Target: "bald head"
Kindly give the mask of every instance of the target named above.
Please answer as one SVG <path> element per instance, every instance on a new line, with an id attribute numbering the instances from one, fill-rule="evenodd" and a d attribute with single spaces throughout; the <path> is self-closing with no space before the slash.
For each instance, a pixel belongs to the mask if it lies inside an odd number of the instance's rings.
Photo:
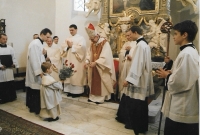
<path id="1" fill-rule="evenodd" d="M 46 39 L 48 40 L 46 42 L 49 47 L 51 47 L 53 43 L 53 39 L 50 37 Z"/>

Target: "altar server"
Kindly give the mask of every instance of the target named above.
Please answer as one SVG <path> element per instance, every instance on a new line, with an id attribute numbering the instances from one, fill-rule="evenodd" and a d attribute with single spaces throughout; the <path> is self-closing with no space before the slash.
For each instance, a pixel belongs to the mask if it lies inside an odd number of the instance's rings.
<path id="1" fill-rule="evenodd" d="M 84 64 L 86 56 L 86 43 L 84 37 L 78 34 L 77 33 L 77 26 L 74 24 L 73 24 L 69 26 L 69 29 L 71 36 L 66 39 L 64 44 L 62 46 L 63 50 L 66 54 L 67 55 L 63 56 L 63 61 L 65 65 L 68 64 L 66 65 L 74 64 L 74 70 L 78 71 L 72 76 L 64 81 L 64 92 L 68 92 L 68 96 L 72 96 L 74 98 L 81 96 L 81 95 L 84 91 L 84 85 L 86 85 L 86 71 L 84 68 Z"/>
<path id="2" fill-rule="evenodd" d="M 0 104 L 13 101 L 17 99 L 16 92 L 14 86 L 14 81 L 13 68 L 17 68 L 18 66 L 18 65 L 15 54 L 14 49 L 6 44 L 7 42 L 7 35 L 3 33 L 0 33 Z"/>
<path id="3" fill-rule="evenodd" d="M 102 103 L 106 100 L 109 100 L 111 97 L 111 93 L 113 93 L 113 86 L 116 82 L 116 79 L 114 65 L 112 53 L 110 46 L 110 44 L 103 38 L 101 38 L 95 30 L 94 26 L 90 23 L 86 28 L 87 33 L 89 37 L 92 42 L 91 46 L 90 46 L 86 61 L 88 70 L 88 84 L 90 88 L 89 102 L 94 102 L 97 104 Z"/>
<path id="4" fill-rule="evenodd" d="M 40 89 L 42 73 L 41 66 L 42 63 L 45 62 L 45 57 L 46 51 L 43 46 L 43 42 L 47 40 L 51 35 L 52 33 L 49 29 L 45 28 L 40 33 L 40 37 L 34 40 L 29 44 L 27 58 L 26 76 L 26 80 L 25 84 L 27 88 L 26 97 L 26 104 L 30 110 L 29 111 L 34 113 L 39 114 L 40 110 L 40 93 L 39 89 Z"/>
<path id="5" fill-rule="evenodd" d="M 59 119 L 59 117 L 57 117 L 61 114 L 61 110 L 60 103 L 62 101 L 61 90 L 63 89 L 62 84 L 62 83 L 57 81 L 50 75 L 52 72 L 52 64 L 47 62 L 43 62 L 41 66 L 41 68 L 44 74 L 42 78 L 41 86 L 40 89 L 41 107 L 40 116 L 43 118 L 47 118 L 48 121 L 55 121 Z"/>
<path id="6" fill-rule="evenodd" d="M 162 69 L 157 70 L 157 73 L 160 78 L 166 78 L 166 83 L 167 89 L 165 98 L 164 103 L 162 109 L 164 116 L 166 116 L 164 132 L 164 135 L 199 135 L 199 81 L 198 83 L 199 75 L 199 55 L 197 50 L 192 42 L 193 42 L 195 38 L 198 31 L 197 25 L 193 21 L 187 20 L 177 24 L 173 27 L 174 31 L 174 34 L 173 38 L 176 45 L 180 45 L 180 52 L 177 57 L 174 63 L 171 71 L 166 71 Z"/>
<path id="7" fill-rule="evenodd" d="M 130 29 L 131 32 L 130 37 L 133 41 L 136 41 L 136 49 L 133 54 L 133 58 L 130 70 L 124 82 L 124 87 L 128 86 L 127 91 L 123 94 L 119 107 L 116 120 L 117 120 L 125 124 L 125 128 L 129 129 L 133 129 L 136 135 L 148 131 L 148 97 L 153 94 L 154 94 L 153 81 L 152 75 L 151 73 L 152 69 L 151 60 L 151 50 L 149 46 L 142 36 L 143 32 L 141 28 L 138 26 L 132 26 Z"/>

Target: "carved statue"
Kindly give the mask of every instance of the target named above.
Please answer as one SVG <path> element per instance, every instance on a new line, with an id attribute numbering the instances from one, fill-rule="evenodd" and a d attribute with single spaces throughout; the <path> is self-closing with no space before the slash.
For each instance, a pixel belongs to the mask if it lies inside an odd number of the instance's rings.
<path id="1" fill-rule="evenodd" d="M 122 24 L 120 25 L 122 33 L 125 33 L 127 30 L 129 26 L 128 24 Z"/>
<path id="2" fill-rule="evenodd" d="M 97 15 L 99 13 L 101 6 L 102 1 L 100 0 L 91 0 L 87 3 L 85 3 L 85 5 L 89 10 L 87 14 L 86 15 L 87 18 L 93 10 L 94 12 L 94 14 Z"/>
<path id="3" fill-rule="evenodd" d="M 167 36 L 167 34 L 161 32 L 161 28 L 162 24 L 166 22 L 164 19 L 159 17 L 157 20 L 162 20 L 158 23 L 160 24 L 156 24 L 154 20 L 149 20 L 148 26 L 149 24 L 150 28 L 150 31 L 147 33 L 143 35 L 146 36 L 150 37 L 150 39 L 149 44 L 151 48 L 160 46 L 162 47 L 164 51 L 166 51 L 166 47 L 165 43 Z"/>
<path id="4" fill-rule="evenodd" d="M 117 46 L 117 50 L 119 53 L 122 47 L 125 43 L 126 42 L 127 42 L 126 34 L 125 33 L 128 29 L 129 28 L 129 24 L 124 24 L 126 23 L 119 25 L 118 26 L 119 30 L 118 31 Z"/>
<path id="5" fill-rule="evenodd" d="M 122 46 L 123 46 L 123 45 L 127 40 L 126 36 L 125 35 L 126 30 L 129 28 L 131 21 L 131 16 L 128 16 L 124 10 L 123 12 L 123 17 L 118 17 L 118 19 L 116 23 L 114 24 L 111 23 L 111 20 L 110 22 L 110 26 L 111 24 L 112 28 L 115 28 L 115 34 L 117 34 L 116 43 L 117 43 L 116 50 L 116 51 L 112 53 L 116 53 L 120 51 Z"/>
<path id="6" fill-rule="evenodd" d="M 157 31 L 157 26 L 155 22 L 153 21 L 155 20 L 149 20 L 148 26 L 149 24 L 150 28 L 150 31 L 147 33 L 143 35 L 146 36 L 150 37 L 150 41 L 149 44 L 151 48 L 156 47 L 157 47 L 158 41 L 158 35 L 157 35 L 159 31 L 157 33 L 156 29 Z"/>
<path id="7" fill-rule="evenodd" d="M 199 12 L 198 11 L 198 8 L 196 4 L 197 0 L 176 0 L 181 2 L 183 6 L 189 6 L 187 5 L 191 4 L 195 13 Z"/>
<path id="8" fill-rule="evenodd" d="M 94 29 L 96 29 L 100 36 L 108 40 L 109 41 L 111 40 L 109 39 L 110 31 L 109 24 L 108 23 L 100 24 L 102 23 L 98 24 L 98 26 Z"/>

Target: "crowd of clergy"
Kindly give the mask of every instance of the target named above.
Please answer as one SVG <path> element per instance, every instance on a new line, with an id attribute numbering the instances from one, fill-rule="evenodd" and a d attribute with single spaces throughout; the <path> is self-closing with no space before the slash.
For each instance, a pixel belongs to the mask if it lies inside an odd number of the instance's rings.
<path id="1" fill-rule="evenodd" d="M 61 44 L 58 43 L 59 39 L 58 36 L 51 37 L 52 33 L 50 29 L 46 28 L 41 31 L 40 34 L 34 34 L 31 42 L 28 47 L 27 54 L 26 76 L 25 80 L 26 92 L 26 105 L 30 111 L 35 113 L 45 120 L 50 121 L 54 121 L 58 120 L 61 113 L 60 104 L 62 98 L 61 91 L 65 92 L 68 96 L 75 98 L 82 96 L 85 86 L 89 86 L 88 102 L 93 102 L 97 104 L 101 104 L 111 99 L 111 94 L 115 91 L 113 86 L 117 84 L 119 93 L 118 97 L 120 101 L 116 119 L 119 122 L 124 123 L 126 129 L 133 129 L 135 134 L 144 133 L 148 131 L 148 97 L 154 94 L 154 87 L 152 74 L 151 49 L 147 42 L 143 37 L 143 30 L 138 26 L 132 26 L 126 33 L 127 42 L 124 44 L 119 53 L 119 77 L 116 79 L 116 74 L 111 47 L 108 41 L 100 36 L 96 30 L 94 25 L 90 23 L 85 28 L 91 42 L 88 46 L 84 37 L 78 34 L 78 29 L 75 24 L 69 25 L 69 31 L 71 35 Z M 176 45 L 180 45 L 180 52 L 175 61 L 171 71 L 166 67 L 157 70 L 157 76 L 164 79 L 166 93 L 165 100 L 162 110 L 163 114 L 167 117 L 165 124 L 165 135 L 182 135 L 182 133 L 186 135 L 197 135 L 199 131 L 199 111 L 199 88 L 198 84 L 199 72 L 199 54 L 192 42 L 193 42 L 198 31 L 196 24 L 191 21 L 185 21 L 174 25 L 174 41 Z M 0 35 L 0 104 L 14 101 L 17 98 L 14 86 L 13 68 L 18 68 L 18 63 L 16 58 L 14 49 L 10 46 L 6 45 L 7 41 L 7 35 L 2 33 Z M 73 64 L 76 71 L 73 75 L 65 80 L 60 80 L 59 76 L 59 72 L 64 66 Z"/>

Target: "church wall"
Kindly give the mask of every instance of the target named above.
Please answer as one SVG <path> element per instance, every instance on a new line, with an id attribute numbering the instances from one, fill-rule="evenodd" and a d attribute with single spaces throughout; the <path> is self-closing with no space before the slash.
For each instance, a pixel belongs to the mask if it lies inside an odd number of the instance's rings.
<path id="1" fill-rule="evenodd" d="M 88 46 L 90 43 L 89 38 L 85 30 L 85 26 L 89 23 L 94 23 L 92 24 L 97 25 L 100 19 L 100 16 L 98 15 L 94 15 L 92 12 L 88 18 L 85 17 L 86 12 L 74 11 L 73 8 L 73 0 L 56 0 L 56 7 L 55 28 L 55 32 L 56 34 L 59 38 L 59 44 L 62 44 L 65 40 L 66 38 L 70 36 L 69 29 L 69 25 L 74 24 L 76 24 L 78 28 L 78 34 L 82 35 L 86 40 Z"/>
<path id="2" fill-rule="evenodd" d="M 15 50 L 18 62 L 20 67 L 25 67 L 26 65 L 26 59 L 28 44 L 32 41 L 33 37 L 33 34 L 39 34 L 42 29 L 44 28 L 48 28 L 52 30 L 53 34 L 55 34 L 55 0 L 0 0 L 0 19 L 6 19 L 6 33 L 8 36 L 8 42 L 12 42 Z"/>

